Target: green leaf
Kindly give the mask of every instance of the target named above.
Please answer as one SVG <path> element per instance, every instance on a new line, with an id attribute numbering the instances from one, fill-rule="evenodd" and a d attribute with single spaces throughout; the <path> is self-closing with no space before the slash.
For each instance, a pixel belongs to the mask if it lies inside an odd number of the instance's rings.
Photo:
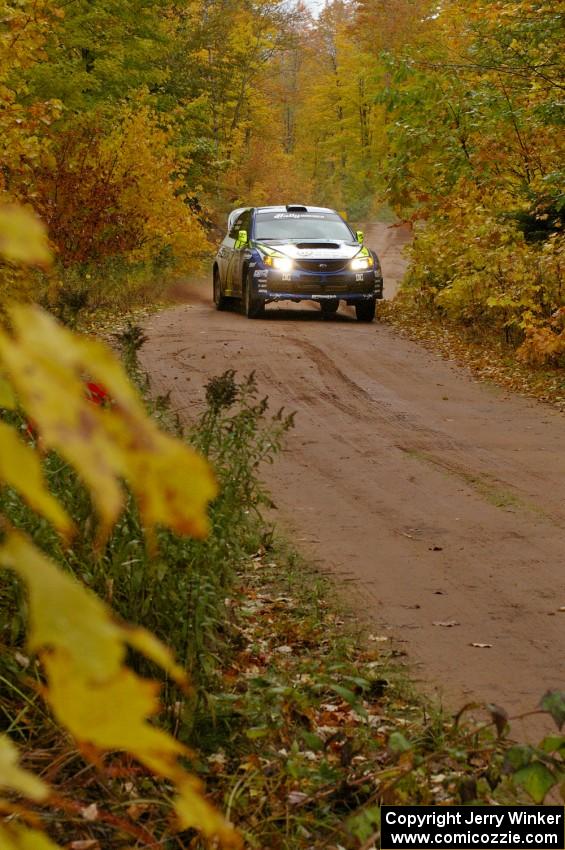
<path id="1" fill-rule="evenodd" d="M 531 746 L 523 745 L 517 745 L 512 747 L 506 752 L 504 762 L 505 770 L 509 773 L 514 772 L 530 764 L 534 755 L 534 751 Z"/>
<path id="2" fill-rule="evenodd" d="M 253 727 L 248 729 L 247 729 L 245 733 L 247 738 L 251 740 L 256 740 L 264 737 L 269 734 L 269 727 Z"/>
<path id="3" fill-rule="evenodd" d="M 558 752 L 563 753 L 565 750 L 565 737 L 556 735 L 552 736 L 547 736 L 540 742 L 540 748 L 546 753 L 551 753 Z"/>
<path id="4" fill-rule="evenodd" d="M 381 818 L 380 817 L 380 806 L 370 806 L 361 811 L 359 814 L 349 819 L 347 824 L 349 832 L 362 842 L 366 842 L 380 827 Z"/>
<path id="5" fill-rule="evenodd" d="M 332 684 L 330 687 L 335 693 L 341 697 L 351 705 L 354 706 L 358 701 L 358 699 L 354 692 L 340 685 Z"/>
<path id="6" fill-rule="evenodd" d="M 302 731 L 302 737 L 305 744 L 311 751 L 318 752 L 324 748 L 324 741 L 317 735 L 313 733 L 306 731 Z"/>
<path id="7" fill-rule="evenodd" d="M 405 752 L 407 752 L 413 749 L 413 745 L 408 741 L 402 733 L 398 732 L 394 732 L 389 736 L 388 746 L 391 752 L 399 754 Z"/>
<path id="8" fill-rule="evenodd" d="M 565 692 L 559 691 L 548 691 L 541 700 L 540 707 L 549 713 L 555 722 L 559 730 L 561 730 L 565 721 Z"/>
<path id="9" fill-rule="evenodd" d="M 368 690 L 370 686 L 370 682 L 366 679 L 358 676 L 347 676 L 345 680 L 354 684 L 362 690 L 364 691 Z"/>
<path id="10" fill-rule="evenodd" d="M 545 766 L 539 762 L 535 762 L 516 772 L 512 778 L 515 785 L 522 786 L 530 796 L 536 804 L 541 804 L 549 791 L 556 783 L 556 779 L 553 773 Z"/>

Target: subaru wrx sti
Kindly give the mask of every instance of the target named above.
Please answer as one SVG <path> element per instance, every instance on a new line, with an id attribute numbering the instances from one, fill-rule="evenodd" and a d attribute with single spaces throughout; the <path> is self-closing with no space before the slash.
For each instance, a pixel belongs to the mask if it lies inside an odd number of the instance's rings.
<path id="1" fill-rule="evenodd" d="M 362 231 L 354 232 L 343 218 L 333 209 L 300 205 L 249 207 L 233 210 L 228 217 L 228 230 L 216 256 L 213 268 L 213 296 L 217 309 L 224 309 L 230 299 L 237 299 L 242 302 L 245 314 L 250 318 L 260 317 L 268 303 L 282 301 L 298 302 L 308 300 L 318 302 L 324 314 L 335 314 L 341 301 L 354 306 L 358 320 L 369 323 L 374 319 L 377 300 L 383 298 L 383 281 L 381 267 L 376 253 L 364 245 Z"/>

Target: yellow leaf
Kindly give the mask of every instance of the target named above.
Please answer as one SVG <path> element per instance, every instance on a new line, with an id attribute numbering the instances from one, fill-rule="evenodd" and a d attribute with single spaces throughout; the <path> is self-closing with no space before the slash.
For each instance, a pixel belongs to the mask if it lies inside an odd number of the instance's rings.
<path id="1" fill-rule="evenodd" d="M 11 790 L 23 795 L 37 802 L 44 801 L 49 795 L 49 788 L 38 777 L 19 767 L 18 762 L 18 750 L 8 737 L 0 736 L 0 788 Z"/>
<path id="2" fill-rule="evenodd" d="M 59 845 L 54 844 L 45 834 L 29 828 L 14 824 L 4 826 L 0 825 L 0 847 L 4 850 L 60 850 Z"/>
<path id="3" fill-rule="evenodd" d="M 94 681 L 103 680 L 117 674 L 125 653 L 120 626 L 114 622 L 104 603 L 75 580 L 61 571 L 22 535 L 18 533 L 10 533 L 0 548 L 0 563 L 18 573 L 28 584 L 30 625 L 27 643 L 32 651 L 61 648 L 72 654 L 77 666 L 83 668 L 83 675 L 90 676 Z"/>
<path id="4" fill-rule="evenodd" d="M 19 206 L 14 205 L 0 206 L 0 257 L 9 262 L 27 265 L 36 265 L 45 266 L 50 264 L 52 258 L 45 229 L 40 220 L 31 212 Z"/>
<path id="5" fill-rule="evenodd" d="M 30 625 L 29 646 L 40 653 L 48 680 L 43 692 L 56 718 L 78 741 L 100 750 L 125 750 L 151 770 L 171 780 L 180 792 L 175 804 L 181 823 L 193 826 L 207 835 L 216 835 L 225 846 L 240 847 L 239 839 L 233 829 L 203 796 L 202 786 L 181 767 L 178 756 L 189 754 L 184 746 L 151 722 L 159 707 L 159 683 L 139 677 L 123 664 L 127 643 L 159 664 L 178 681 L 185 685 L 186 678 L 169 651 L 153 636 L 140 628 L 129 628 L 114 621 L 109 610 L 97 597 L 61 571 L 18 532 L 9 532 L 0 550 L 0 563 L 12 569 L 26 581 L 29 593 Z"/>
<path id="6" fill-rule="evenodd" d="M 98 682 L 110 679 L 119 672 L 128 644 L 152 660 L 181 685 L 186 685 L 186 674 L 175 661 L 172 652 L 153 635 L 142 628 L 123 625 L 115 620 L 110 609 L 94 594 L 74 579 L 60 570 L 21 534 L 12 531 L 0 548 L 0 563 L 18 573 L 28 586 L 30 626 L 28 640 L 30 651 L 63 648 L 84 677 Z"/>
<path id="7" fill-rule="evenodd" d="M 88 743 L 102 750 L 126 750 L 152 770 L 173 779 L 178 771 L 176 760 L 179 755 L 188 753 L 186 748 L 167 733 L 152 725 L 147 720 L 159 710 L 158 694 L 160 685 L 156 682 L 140 678 L 124 666 L 116 675 L 98 684 L 85 678 L 66 652 L 58 650 L 43 656 L 44 663 L 48 678 L 47 698 L 57 719 L 66 727 L 77 740 Z"/>
<path id="8" fill-rule="evenodd" d="M 79 371 L 70 360 L 73 352 L 72 335 L 53 325 L 62 335 L 56 334 L 54 339 L 45 333 L 41 321 L 32 321 L 43 316 L 37 308 L 17 308 L 17 320 L 23 324 L 29 317 L 31 334 L 38 333 L 35 340 L 23 331 L 19 339 L 14 339 L 0 331 L 0 359 L 18 393 L 22 407 L 34 421 L 47 447 L 57 451 L 76 468 L 90 490 L 102 521 L 101 535 L 106 533 L 118 516 L 123 502 L 123 494 L 118 479 L 125 471 L 120 465 L 120 453 L 114 441 L 103 427 L 100 410 L 85 398 L 83 384 Z"/>
<path id="9" fill-rule="evenodd" d="M 108 608 L 92 593 L 61 571 L 19 533 L 10 533 L 0 549 L 0 563 L 16 571 L 27 583 L 29 594 L 30 626 L 28 642 L 31 650 L 42 653 L 49 678 L 47 697 L 60 721 L 81 741 L 86 741 L 102 749 L 127 749 L 158 772 L 170 772 L 170 757 L 186 750 L 170 737 L 145 721 L 158 710 L 158 684 L 137 677 L 122 664 L 128 643 L 158 663 L 178 681 L 185 683 L 187 677 L 174 661 L 172 653 L 151 634 L 140 628 L 131 629 L 114 621 Z"/>
<path id="10" fill-rule="evenodd" d="M 54 319 L 37 307 L 17 306 L 9 310 L 14 336 L 0 331 L 0 359 L 17 392 L 23 407 L 34 420 L 46 445 L 59 453 L 74 466 L 89 488 L 101 520 L 100 539 L 104 538 L 121 510 L 123 497 L 120 481 L 126 480 L 138 501 L 144 526 L 149 529 L 161 523 L 178 532 L 202 536 L 208 531 L 207 504 L 217 493 L 215 480 L 207 462 L 181 442 L 161 432 L 154 421 L 150 419 L 120 364 L 102 343 L 77 336 L 57 324 Z M 104 386 L 114 401 L 110 408 L 97 407 L 85 397 L 83 381 L 86 374 Z"/>
<path id="11" fill-rule="evenodd" d="M 0 484 L 5 483 L 17 490 L 21 494 L 31 507 L 52 522 L 63 535 L 70 536 L 73 530 L 73 523 L 57 500 L 47 490 L 44 480 L 39 459 L 34 450 L 22 442 L 13 428 L 0 420 Z"/>
<path id="12" fill-rule="evenodd" d="M 153 661 L 170 675 L 181 687 L 186 688 L 188 684 L 187 675 L 184 669 L 176 663 L 172 651 L 150 632 L 140 627 L 133 627 L 123 626 L 123 632 L 124 640 L 133 648 L 139 651 L 147 658 Z"/>
<path id="13" fill-rule="evenodd" d="M 203 788 L 199 780 L 193 777 L 189 777 L 177 785 L 181 793 L 175 800 L 175 809 L 182 829 L 196 828 L 208 838 L 218 838 L 224 847 L 239 848 L 243 846 L 241 838 L 234 828 L 206 799 L 203 795 Z"/>
<path id="14" fill-rule="evenodd" d="M 0 375 L 0 408 L 11 410 L 15 409 L 17 405 L 16 398 L 8 381 Z"/>

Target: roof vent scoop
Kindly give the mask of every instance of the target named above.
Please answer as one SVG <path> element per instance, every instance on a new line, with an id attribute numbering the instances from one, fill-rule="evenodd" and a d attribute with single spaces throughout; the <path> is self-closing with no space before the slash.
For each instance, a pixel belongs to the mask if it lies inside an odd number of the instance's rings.
<path id="1" fill-rule="evenodd" d="M 307 212 L 307 207 L 302 205 L 289 205 L 286 205 L 286 208 L 287 212 Z"/>

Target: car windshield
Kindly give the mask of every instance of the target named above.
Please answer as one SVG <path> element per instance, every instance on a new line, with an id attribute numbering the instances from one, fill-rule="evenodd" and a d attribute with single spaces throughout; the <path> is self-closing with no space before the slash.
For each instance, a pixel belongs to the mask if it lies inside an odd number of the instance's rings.
<path id="1" fill-rule="evenodd" d="M 274 211 L 264 212 L 258 211 L 255 220 L 255 238 L 267 240 L 332 240 L 353 241 L 352 233 L 344 222 L 335 212 L 278 212 Z"/>

